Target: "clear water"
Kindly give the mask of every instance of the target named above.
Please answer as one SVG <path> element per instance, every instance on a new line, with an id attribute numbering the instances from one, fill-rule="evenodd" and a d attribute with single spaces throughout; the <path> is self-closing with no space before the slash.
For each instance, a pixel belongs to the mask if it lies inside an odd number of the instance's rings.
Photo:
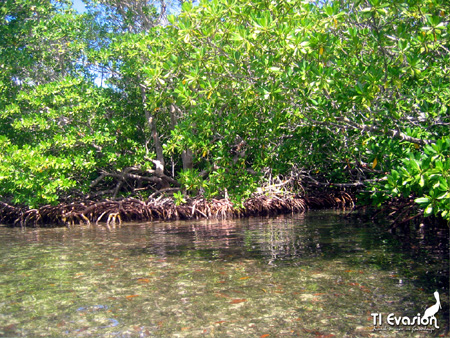
<path id="1" fill-rule="evenodd" d="M 0 227 L 0 337 L 317 337 L 427 337 L 443 334 L 448 324 L 449 293 L 448 278 L 449 271 L 448 245 L 431 246 L 425 236 L 395 237 L 371 222 L 344 218 L 336 212 L 313 212 L 303 215 L 221 221 L 215 220 L 130 224 L 111 230 L 101 227 L 89 227 L 46 229 L 13 229 Z M 434 290 L 439 290 L 442 309 L 436 315 L 440 329 L 432 331 L 411 331 L 409 327 L 390 326 L 381 330 L 374 330 L 372 313 L 390 314 L 413 317 L 435 303 Z"/>

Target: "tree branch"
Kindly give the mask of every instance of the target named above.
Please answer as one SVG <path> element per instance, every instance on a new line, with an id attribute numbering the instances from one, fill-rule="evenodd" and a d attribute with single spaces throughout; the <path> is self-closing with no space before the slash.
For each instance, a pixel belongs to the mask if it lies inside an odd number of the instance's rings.
<path id="1" fill-rule="evenodd" d="M 385 130 L 375 126 L 363 125 L 351 121 L 345 117 L 339 117 L 335 120 L 345 122 L 347 126 L 361 131 L 365 131 L 374 132 L 380 134 L 386 134 L 389 136 L 405 141 L 416 144 L 423 145 L 432 144 L 436 142 L 432 140 L 425 140 L 409 136 L 399 130 L 395 130 L 391 129 Z M 317 122 L 323 124 L 327 124 L 327 122 Z"/>

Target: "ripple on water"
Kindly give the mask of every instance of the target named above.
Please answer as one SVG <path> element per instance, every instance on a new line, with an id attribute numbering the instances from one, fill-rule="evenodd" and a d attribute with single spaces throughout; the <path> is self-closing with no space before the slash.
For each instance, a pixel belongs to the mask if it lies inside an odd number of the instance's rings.
<path id="1" fill-rule="evenodd" d="M 437 288 L 441 295 L 442 310 L 440 320 L 448 315 L 448 245 L 437 254 L 426 256 L 424 251 L 406 250 L 404 242 L 381 230 L 380 226 L 342 218 L 333 211 L 286 217 L 218 221 L 160 222 L 129 225 L 110 231 L 100 227 L 67 229 L 0 229 L 0 301 L 0 336 L 7 336 L 127 337 L 208 336 L 218 337 L 247 336 L 355 337 L 369 334 L 374 337 L 393 336 L 426 336 L 424 332 L 386 331 L 373 331 L 372 312 L 413 316 L 434 303 L 433 292 Z"/>

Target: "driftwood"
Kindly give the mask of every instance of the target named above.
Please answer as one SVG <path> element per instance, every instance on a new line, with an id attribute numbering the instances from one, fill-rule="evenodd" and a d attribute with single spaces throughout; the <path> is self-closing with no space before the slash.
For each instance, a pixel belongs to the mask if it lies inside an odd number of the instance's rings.
<path id="1" fill-rule="evenodd" d="M 323 194 L 312 197 L 301 197 L 290 194 L 268 196 L 260 194 L 249 199 L 243 204 L 243 208 L 235 208 L 230 199 L 217 199 L 207 200 L 203 198 L 190 199 L 186 204 L 176 205 L 173 199 L 167 197 L 151 198 L 146 201 L 133 198 L 126 198 L 118 200 L 86 201 L 75 202 L 66 204 L 62 203 L 56 206 L 46 205 L 36 209 L 29 209 L 13 206 L 0 201 L 0 223 L 12 226 L 31 227 L 46 226 L 50 227 L 67 225 L 71 226 L 79 224 L 105 224 L 109 226 L 119 225 L 123 222 L 140 221 L 212 218 L 228 218 L 252 216 L 264 216 L 285 213 L 300 213 L 309 209 L 332 208 L 351 208 L 355 205 L 353 199 L 347 192 L 336 192 L 332 194 Z"/>

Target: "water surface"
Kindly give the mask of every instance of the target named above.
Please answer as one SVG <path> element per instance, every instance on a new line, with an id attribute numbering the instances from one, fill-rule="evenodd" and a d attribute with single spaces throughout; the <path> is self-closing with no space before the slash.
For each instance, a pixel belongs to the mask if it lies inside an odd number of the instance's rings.
<path id="1" fill-rule="evenodd" d="M 302 215 L 220 221 L 214 220 L 130 224 L 112 230 L 101 227 L 87 227 L 47 229 L 13 229 L 0 227 L 0 336 L 5 337 L 322 337 L 427 337 L 443 334 L 448 322 L 448 272 L 448 245 L 432 243 L 426 236 L 395 237 L 384 230 L 382 226 L 354 218 L 344 218 L 337 212 L 312 212 Z M 413 317 L 435 303 L 434 290 L 439 290 L 442 309 L 436 316 L 441 329 L 432 331 L 408 331 L 409 327 L 390 327 L 374 330 L 372 313 L 390 314 Z"/>

